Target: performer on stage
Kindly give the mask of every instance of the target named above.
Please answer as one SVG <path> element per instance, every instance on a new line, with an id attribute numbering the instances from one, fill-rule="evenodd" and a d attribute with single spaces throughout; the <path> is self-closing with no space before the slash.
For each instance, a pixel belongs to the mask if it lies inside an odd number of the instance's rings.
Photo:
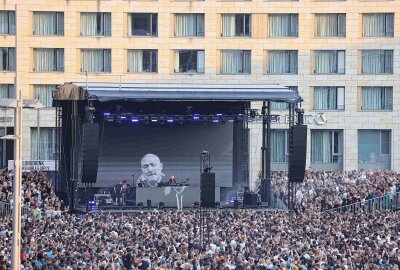
<path id="1" fill-rule="evenodd" d="M 129 187 L 129 186 L 126 181 L 125 179 L 122 183 L 121 188 L 121 195 L 122 205 L 125 206 L 126 204 L 126 197 Z"/>
<path id="2" fill-rule="evenodd" d="M 168 185 L 171 186 L 173 186 L 177 184 L 175 178 L 175 177 L 173 174 L 169 179 L 168 181 Z"/>
<path id="3" fill-rule="evenodd" d="M 145 188 L 146 187 L 157 187 L 160 182 L 162 181 L 162 177 L 165 176 L 162 172 L 163 166 L 158 156 L 153 154 L 146 154 L 141 160 L 141 167 L 142 173 L 139 177 L 136 182 L 136 185 L 139 186 L 139 183 L 143 182 Z"/>

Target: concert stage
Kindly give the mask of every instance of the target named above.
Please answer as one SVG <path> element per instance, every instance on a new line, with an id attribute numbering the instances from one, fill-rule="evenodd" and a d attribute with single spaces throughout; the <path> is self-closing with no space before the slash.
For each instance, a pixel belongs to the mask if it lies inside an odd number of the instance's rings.
<path id="1" fill-rule="evenodd" d="M 298 103 L 302 99 L 297 93 L 283 86 L 275 85 L 142 84 L 126 83 L 115 84 L 105 83 L 70 83 L 58 87 L 54 94 L 54 104 L 57 109 L 56 136 L 56 191 L 67 193 L 70 209 L 75 209 L 79 200 L 79 190 L 84 189 L 84 194 L 94 194 L 93 188 L 106 187 L 111 190 L 123 190 L 127 185 L 136 187 L 135 197 L 136 205 L 140 203 L 146 206 L 149 199 L 154 208 L 162 201 L 165 207 L 176 207 L 181 200 L 183 208 L 200 202 L 201 172 L 199 164 L 200 153 L 209 152 L 211 156 L 211 165 L 209 169 L 215 174 L 215 202 L 225 202 L 229 194 L 235 194 L 249 186 L 249 132 L 248 121 L 262 121 L 266 123 L 266 101 L 285 102 L 292 104 Z M 159 183 L 164 183 L 172 176 L 176 177 L 178 183 L 189 183 L 188 187 L 157 187 Z M 263 101 L 262 115 L 250 107 L 253 101 Z M 267 148 L 263 147 L 263 157 Z M 92 198 L 85 197 L 86 202 Z"/>

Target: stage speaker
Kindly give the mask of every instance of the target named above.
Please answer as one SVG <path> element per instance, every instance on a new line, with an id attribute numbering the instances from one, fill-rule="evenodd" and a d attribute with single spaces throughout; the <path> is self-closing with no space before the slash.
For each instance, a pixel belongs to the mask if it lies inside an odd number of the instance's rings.
<path id="1" fill-rule="evenodd" d="M 288 170 L 289 172 L 289 181 L 294 182 L 303 182 L 305 173 L 306 160 L 307 140 L 307 125 L 294 125 L 289 129 L 291 139 L 289 141 L 289 166 Z"/>
<path id="2" fill-rule="evenodd" d="M 147 201 L 147 207 L 150 208 L 151 206 L 151 201 L 149 198 Z"/>
<path id="3" fill-rule="evenodd" d="M 97 178 L 98 164 L 98 159 L 99 137 L 99 123 L 84 123 L 83 126 L 82 151 L 82 160 L 81 183 L 96 183 Z"/>
<path id="4" fill-rule="evenodd" d="M 251 192 L 245 192 L 244 194 L 243 201 L 243 205 L 246 206 L 257 206 L 257 193 Z"/>
<path id="5" fill-rule="evenodd" d="M 215 205 L 215 173 L 202 173 L 201 176 L 201 189 L 200 193 L 201 205 L 203 207 L 214 207 Z"/>

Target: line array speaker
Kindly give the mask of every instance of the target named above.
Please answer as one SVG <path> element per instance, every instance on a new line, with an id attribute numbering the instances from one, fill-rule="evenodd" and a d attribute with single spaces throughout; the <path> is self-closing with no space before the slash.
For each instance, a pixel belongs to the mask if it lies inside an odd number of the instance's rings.
<path id="1" fill-rule="evenodd" d="M 201 206 L 204 207 L 214 207 L 215 205 L 215 173 L 202 173 L 201 176 L 201 189 L 200 194 Z"/>
<path id="2" fill-rule="evenodd" d="M 289 129 L 290 135 L 289 133 L 290 138 L 289 143 L 289 181 L 294 182 L 303 182 L 305 173 L 306 160 L 307 138 L 307 125 L 294 125 Z"/>
<path id="3" fill-rule="evenodd" d="M 96 183 L 97 178 L 98 164 L 98 158 L 99 136 L 99 123 L 83 123 L 83 130 L 82 153 L 82 164 L 81 183 Z"/>

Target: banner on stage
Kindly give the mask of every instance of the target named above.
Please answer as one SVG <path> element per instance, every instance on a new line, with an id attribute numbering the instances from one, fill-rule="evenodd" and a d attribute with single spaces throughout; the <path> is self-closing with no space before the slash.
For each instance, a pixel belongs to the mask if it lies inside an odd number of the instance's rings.
<path id="1" fill-rule="evenodd" d="M 42 171 L 55 171 L 55 160 L 23 160 L 22 163 L 22 170 L 23 172 Z M 8 170 L 13 170 L 14 168 L 14 160 L 8 160 Z"/>

